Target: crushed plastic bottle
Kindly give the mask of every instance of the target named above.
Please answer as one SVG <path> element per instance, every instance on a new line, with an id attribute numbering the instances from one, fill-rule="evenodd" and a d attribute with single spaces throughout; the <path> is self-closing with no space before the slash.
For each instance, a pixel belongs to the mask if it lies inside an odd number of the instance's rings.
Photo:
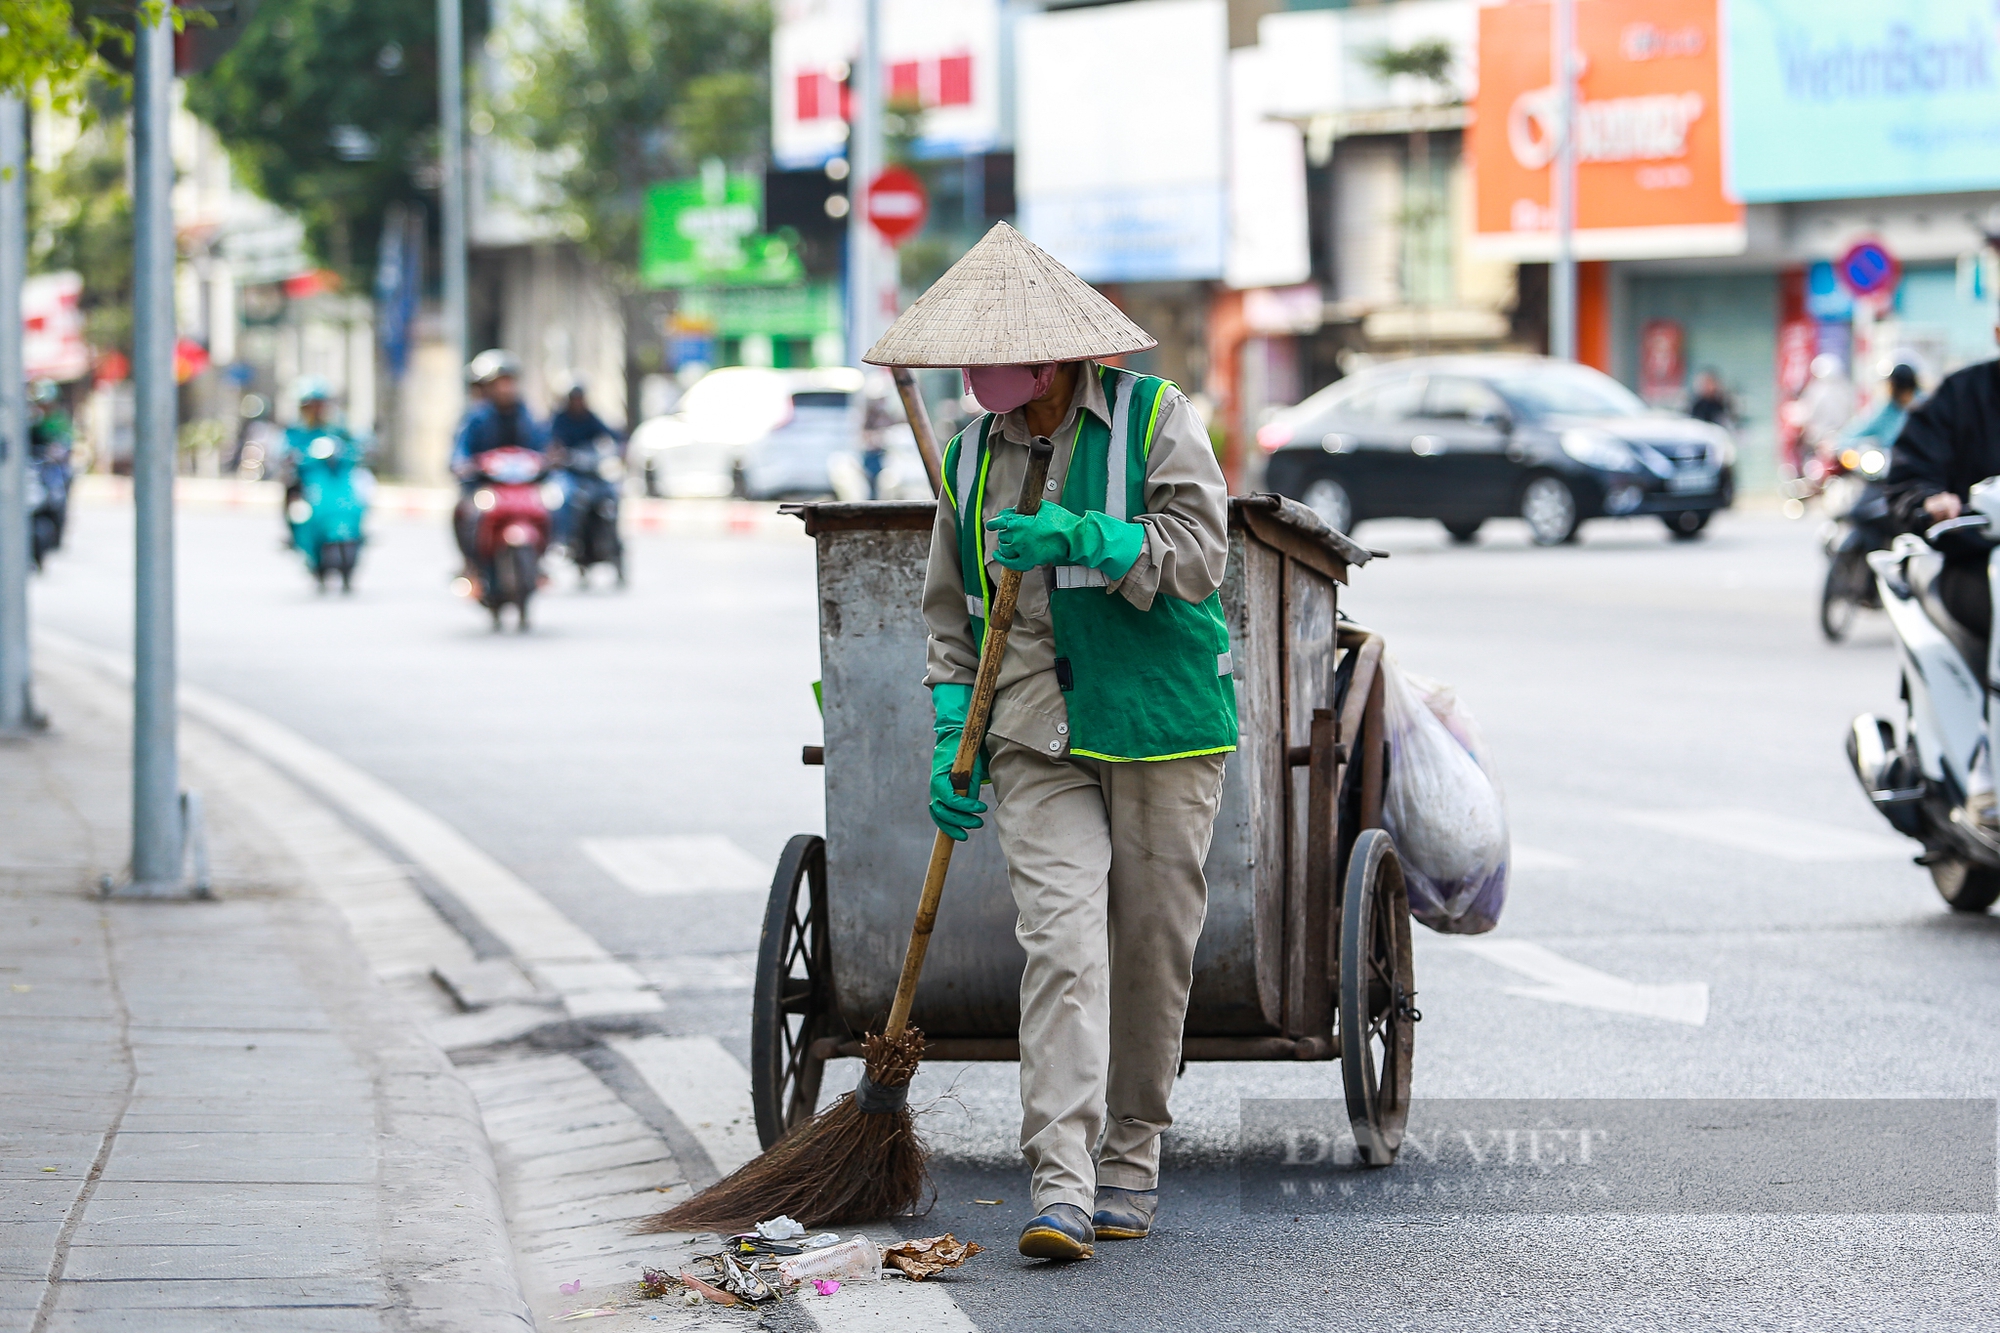
<path id="1" fill-rule="evenodd" d="M 813 1250 L 783 1261 L 779 1267 L 780 1276 L 791 1285 L 818 1279 L 834 1279 L 848 1281 L 879 1281 L 882 1276 L 882 1255 L 876 1244 L 865 1236 L 858 1236 L 848 1241 Z"/>

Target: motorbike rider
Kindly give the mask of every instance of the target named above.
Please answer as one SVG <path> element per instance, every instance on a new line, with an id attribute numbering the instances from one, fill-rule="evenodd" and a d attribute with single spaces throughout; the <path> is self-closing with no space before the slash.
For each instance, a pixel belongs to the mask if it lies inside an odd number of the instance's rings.
<path id="1" fill-rule="evenodd" d="M 472 498 L 480 479 L 473 459 L 490 450 L 514 446 L 546 455 L 550 441 L 547 427 L 536 420 L 519 396 L 519 365 L 504 350 L 492 349 L 478 354 L 468 365 L 468 382 L 477 392 L 478 400 L 469 406 L 454 441 L 450 469 L 461 482 L 461 494 L 453 515 L 454 536 L 465 563 L 463 576 L 477 584 L 476 542 L 478 515 Z"/>
<path id="2" fill-rule="evenodd" d="M 292 539 L 289 514 L 293 503 L 302 497 L 297 464 L 315 439 L 331 435 L 345 453 L 359 448 L 356 437 L 343 425 L 330 419 L 334 392 L 324 379 L 316 376 L 303 376 L 294 383 L 293 394 L 297 409 L 297 421 L 285 429 L 278 469 L 285 488 L 283 512 L 286 523 L 285 547 L 290 550 Z"/>
<path id="3" fill-rule="evenodd" d="M 567 451 L 589 447 L 603 440 L 615 449 L 622 449 L 620 436 L 594 413 L 588 402 L 588 384 L 582 376 L 571 378 L 560 407 L 551 416 L 549 427 L 553 453 L 559 463 L 566 462 Z M 577 488 L 565 481 L 565 502 L 554 514 L 554 535 L 556 542 L 569 543 L 575 518 L 572 500 Z"/>
<path id="4" fill-rule="evenodd" d="M 1962 514 L 1974 483 L 2000 474 L 2000 359 L 1967 366 L 1945 377 L 1928 399 L 1912 410 L 1896 439 L 1884 489 L 1892 517 L 1900 529 L 1920 532 Z M 1988 552 L 1976 547 L 1944 549 L 1945 562 L 1934 586 L 1939 599 L 1954 619 L 1985 643 L 1991 638 L 1993 610 L 1988 580 Z M 1992 787 L 1990 759 L 1982 757 L 1967 804 L 1975 819 L 1988 829 L 2000 829 Z"/>
<path id="5" fill-rule="evenodd" d="M 1886 451 L 1892 448 L 1903 428 L 1918 391 L 1918 378 L 1915 369 L 1907 363 L 1897 363 L 1885 379 L 1886 396 L 1871 409 L 1864 410 L 1842 429 L 1836 441 L 1836 447 L 1854 445 L 1866 440 Z"/>

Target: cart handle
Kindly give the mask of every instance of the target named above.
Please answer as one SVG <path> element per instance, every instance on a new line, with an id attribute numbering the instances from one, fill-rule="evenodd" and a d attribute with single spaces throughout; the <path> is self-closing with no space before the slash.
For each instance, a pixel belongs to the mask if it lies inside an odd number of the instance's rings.
<path id="1" fill-rule="evenodd" d="M 1011 629 L 1023 573 L 1005 568 L 994 592 L 973 692 L 949 780 L 960 794 L 969 793 L 973 768 L 984 739 L 997 684 L 997 679 Z M 912 933 L 884 1035 L 892 1041 L 901 1036 L 907 1025 L 929 940 L 933 930 L 945 880 L 956 842 L 941 830 L 936 835 Z M 1016 511 L 1025 516 L 1038 512 L 1054 450 L 1051 440 L 1038 436 L 1033 439 Z"/>

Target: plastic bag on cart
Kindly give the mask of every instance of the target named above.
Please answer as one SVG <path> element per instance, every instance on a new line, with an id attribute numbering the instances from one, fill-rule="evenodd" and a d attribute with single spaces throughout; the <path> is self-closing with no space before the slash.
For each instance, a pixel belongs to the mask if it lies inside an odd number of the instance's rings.
<path id="1" fill-rule="evenodd" d="M 1384 718 L 1390 751 L 1382 818 L 1401 855 L 1412 917 L 1436 931 L 1457 934 L 1480 934 L 1496 926 L 1506 895 L 1510 850 L 1504 796 L 1477 726 L 1450 686 L 1407 673 L 1388 657 L 1383 658 Z"/>

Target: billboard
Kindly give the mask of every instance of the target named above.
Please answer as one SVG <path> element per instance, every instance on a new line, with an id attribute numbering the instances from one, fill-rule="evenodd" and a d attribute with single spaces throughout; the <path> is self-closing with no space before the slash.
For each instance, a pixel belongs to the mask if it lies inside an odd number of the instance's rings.
<path id="1" fill-rule="evenodd" d="M 915 101 L 924 108 L 916 151 L 922 157 L 989 152 L 1001 145 L 1000 0 L 880 0 L 883 92 L 888 100 Z M 773 159 L 786 169 L 810 168 L 845 153 L 849 76 L 862 42 L 861 0 L 783 0 L 778 6 L 772 41 Z"/>
<path id="2" fill-rule="evenodd" d="M 1225 97 L 1228 42 L 1226 0 L 1137 0 L 1127 3 L 1023 16 L 1017 29 L 1017 194 L 1022 231 L 1089 282 L 1214 279 L 1224 276 L 1227 223 Z"/>
<path id="3" fill-rule="evenodd" d="M 1726 0 L 1724 17 L 1730 109 L 1728 178 L 1732 192 L 1746 201 L 1761 202 L 2000 189 L 2000 15 L 1991 0 L 1923 0 L 1922 4 L 1888 5 L 1857 0 Z"/>
<path id="4" fill-rule="evenodd" d="M 1578 82 L 1576 255 L 1584 260 L 1734 254 L 1747 248 L 1742 209 L 1723 189 L 1723 138 L 1716 0 L 1579 0 L 1575 7 L 1582 72 Z M 1550 166 L 1556 153 L 1558 108 L 1551 66 L 1550 5 L 1514 3 L 1479 9 L 1479 78 L 1471 136 L 1476 188 L 1476 249 L 1493 258 L 1546 259 L 1554 253 Z"/>

